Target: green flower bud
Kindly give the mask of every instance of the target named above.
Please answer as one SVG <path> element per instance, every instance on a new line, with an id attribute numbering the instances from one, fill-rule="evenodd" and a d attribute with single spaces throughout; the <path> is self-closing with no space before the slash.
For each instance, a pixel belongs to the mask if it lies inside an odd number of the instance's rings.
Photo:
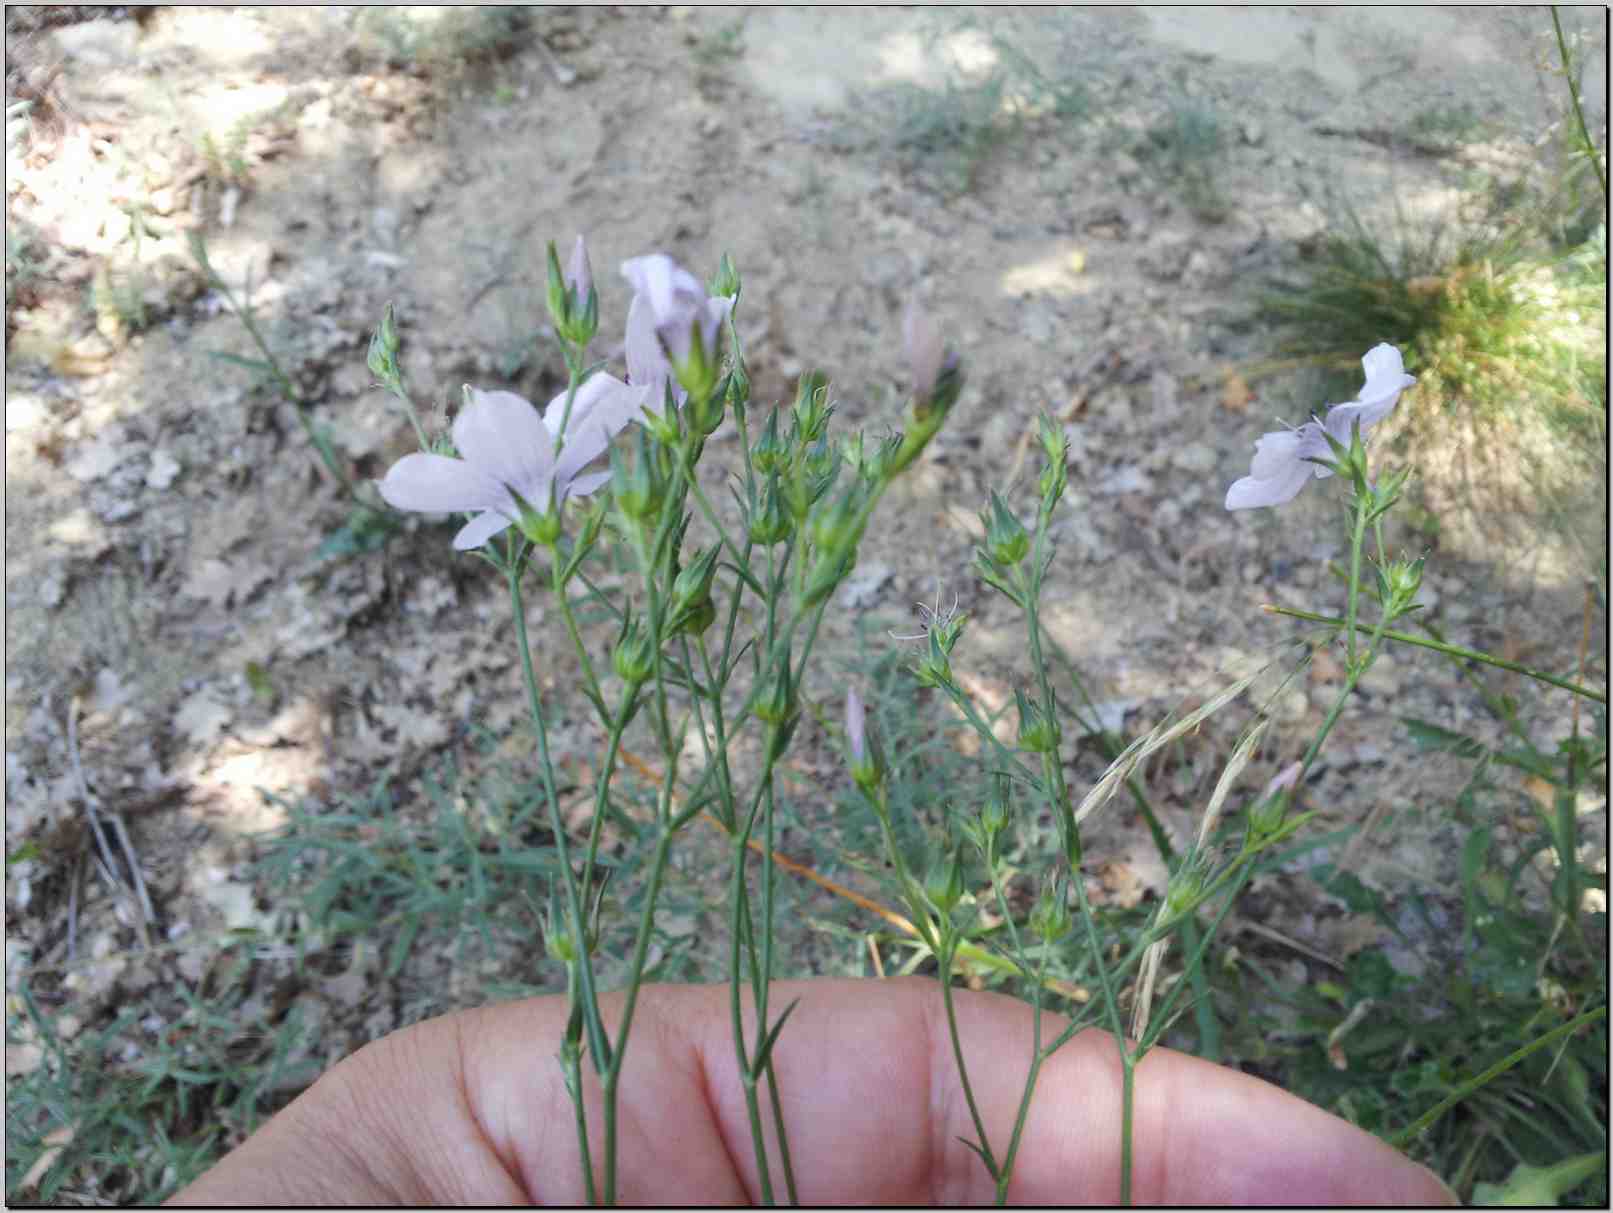
<path id="1" fill-rule="evenodd" d="M 949 646 L 944 646 L 939 630 L 931 630 L 927 635 L 928 651 L 914 669 L 915 676 L 921 685 L 936 688 L 944 688 L 953 683 L 949 660 Z"/>
<path id="2" fill-rule="evenodd" d="M 748 512 L 748 534 L 752 541 L 765 547 L 781 542 L 792 533 L 792 523 L 782 504 L 777 474 L 770 474 L 762 490 L 762 499 L 759 506 L 753 501 Z"/>
<path id="3" fill-rule="evenodd" d="M 1068 902 L 1067 878 L 1061 870 L 1044 886 L 1044 890 L 1030 916 L 1030 924 L 1033 931 L 1047 943 L 1053 943 L 1067 935 L 1073 927 L 1073 921 Z"/>
<path id="4" fill-rule="evenodd" d="M 1009 802 L 1009 791 L 1006 780 L 999 778 L 995 783 L 993 790 L 980 812 L 980 824 L 988 837 L 995 839 L 1006 829 L 1010 821 Z"/>
<path id="5" fill-rule="evenodd" d="M 671 599 L 669 629 L 671 634 L 687 631 L 696 634 L 704 631 L 716 617 L 710 594 L 721 546 L 717 544 L 703 551 L 687 566 L 680 571 L 674 582 Z"/>
<path id="6" fill-rule="evenodd" d="M 612 664 L 616 673 L 624 682 L 637 685 L 644 682 L 653 674 L 655 651 L 654 639 L 645 623 L 630 612 L 624 617 L 623 625 L 612 653 Z"/>
<path id="7" fill-rule="evenodd" d="M 986 538 L 986 551 L 992 562 L 1009 569 L 1019 563 L 1030 550 L 1030 537 L 1025 528 L 1011 512 L 999 494 L 995 490 L 991 492 L 989 513 L 982 513 L 981 520 Z"/>
<path id="8" fill-rule="evenodd" d="M 755 700 L 753 711 L 757 717 L 770 724 L 777 726 L 785 725 L 795 714 L 795 698 L 788 669 L 777 672 Z"/>
<path id="9" fill-rule="evenodd" d="M 1175 917 L 1187 911 L 1197 900 L 1205 888 L 1208 873 L 1199 856 L 1193 856 L 1186 860 L 1170 878 L 1165 897 L 1164 914 L 1167 919 Z"/>
<path id="10" fill-rule="evenodd" d="M 1040 475 L 1038 483 L 1043 513 L 1050 512 L 1062 496 L 1067 483 L 1068 440 L 1063 428 L 1046 416 L 1038 418 L 1039 436 L 1046 459 L 1046 463 Z"/>
<path id="11" fill-rule="evenodd" d="M 725 251 L 720 257 L 718 270 L 708 284 L 708 294 L 714 297 L 719 296 L 731 298 L 737 302 L 741 291 L 741 277 L 729 253 Z"/>
<path id="12" fill-rule="evenodd" d="M 822 435 L 834 410 L 828 403 L 828 378 L 822 371 L 813 370 L 803 374 L 798 382 L 797 393 L 793 413 L 797 434 L 803 443 L 813 443 Z"/>
<path id="13" fill-rule="evenodd" d="M 925 881 L 924 894 L 941 915 L 946 916 L 961 900 L 965 891 L 965 875 L 961 850 L 954 849 L 947 855 L 940 856 L 931 867 Z"/>
<path id="14" fill-rule="evenodd" d="M 860 537 L 858 523 L 862 503 L 860 492 L 855 486 L 847 490 L 830 508 L 819 511 L 812 521 L 810 531 L 813 542 L 822 553 L 840 552 L 849 545 L 854 545 Z"/>
<path id="15" fill-rule="evenodd" d="M 1248 811 L 1249 843 L 1257 846 L 1275 834 L 1281 829 L 1295 787 L 1302 769 L 1301 763 L 1294 762 L 1270 780 L 1259 802 Z"/>
<path id="16" fill-rule="evenodd" d="M 1016 687 L 1015 696 L 1019 719 L 1019 747 L 1031 753 L 1042 753 L 1055 751 L 1061 739 L 1059 726 L 1056 720 L 1045 715 L 1039 705 L 1030 700 Z"/>
<path id="17" fill-rule="evenodd" d="M 857 556 L 857 548 L 853 543 L 840 552 L 820 551 L 815 559 L 808 576 L 802 598 L 802 605 L 809 608 L 816 606 L 826 599 L 855 567 Z"/>
<path id="18" fill-rule="evenodd" d="M 752 450 L 752 463 L 758 474 L 765 475 L 775 472 L 782 472 L 789 464 L 790 452 L 778 435 L 778 410 L 769 412 L 767 421 Z"/>
<path id="19" fill-rule="evenodd" d="M 659 511 L 666 489 L 657 458 L 645 427 L 637 428 L 636 450 L 631 458 L 618 446 L 611 447 L 612 491 L 618 506 L 628 518 L 642 522 L 653 518 Z"/>
<path id="20" fill-rule="evenodd" d="M 726 397 L 728 406 L 732 409 L 737 417 L 743 417 L 751 392 L 751 381 L 743 359 L 736 359 L 727 381 Z"/>

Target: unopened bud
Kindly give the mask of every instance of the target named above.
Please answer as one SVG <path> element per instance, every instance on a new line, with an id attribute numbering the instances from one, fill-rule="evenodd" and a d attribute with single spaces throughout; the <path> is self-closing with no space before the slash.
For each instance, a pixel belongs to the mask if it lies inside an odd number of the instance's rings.
<path id="1" fill-rule="evenodd" d="M 1014 516 L 995 489 L 990 496 L 989 510 L 980 516 L 986 539 L 986 552 L 992 561 L 1006 569 L 1018 564 L 1029 551 L 1030 537 L 1022 523 Z"/>
<path id="2" fill-rule="evenodd" d="M 789 461 L 789 451 L 778 434 L 778 410 L 768 413 L 768 419 L 751 451 L 753 466 L 758 473 L 764 475 L 785 469 Z"/>
<path id="3" fill-rule="evenodd" d="M 649 629 L 642 621 L 630 612 L 624 617 L 622 629 L 612 653 L 612 664 L 615 671 L 624 682 L 635 685 L 647 681 L 654 670 L 655 645 Z"/>
<path id="4" fill-rule="evenodd" d="M 828 403 L 828 378 L 822 371 L 812 370 L 802 375 L 798 382 L 793 414 L 797 436 L 802 443 L 813 443 L 821 436 L 834 410 Z"/>
<path id="5" fill-rule="evenodd" d="M 846 731 L 850 762 L 850 772 L 855 783 L 871 795 L 885 779 L 887 768 L 876 732 L 868 725 L 864 703 L 854 687 L 848 690 L 846 708 Z"/>
<path id="6" fill-rule="evenodd" d="M 792 529 L 792 524 L 781 501 L 777 474 L 771 474 L 762 489 L 762 497 L 760 503 L 753 502 L 748 517 L 748 534 L 752 541 L 765 547 L 781 542 L 788 537 Z"/>
<path id="7" fill-rule="evenodd" d="M 1055 751 L 1060 741 L 1060 731 L 1056 720 L 1044 714 L 1041 707 L 1016 688 L 1015 695 L 1019 718 L 1019 744 L 1021 748 L 1033 753 L 1041 753 Z"/>
<path id="8" fill-rule="evenodd" d="M 939 857 L 931 867 L 925 882 L 924 891 L 927 898 L 943 916 L 949 914 L 962 898 L 965 891 L 965 875 L 961 851 L 953 849 L 950 854 Z"/>
<path id="9" fill-rule="evenodd" d="M 1073 926 L 1072 916 L 1068 905 L 1067 884 L 1065 874 L 1061 871 L 1048 881 L 1030 916 L 1030 924 L 1034 932 L 1046 942 L 1053 943 L 1067 935 Z"/>
<path id="10" fill-rule="evenodd" d="M 659 511 L 665 487 L 662 483 L 656 451 L 651 447 L 648 432 L 642 427 L 638 427 L 636 450 L 631 458 L 618 445 L 611 448 L 612 491 L 619 508 L 631 519 L 642 521 L 651 518 Z"/>
<path id="11" fill-rule="evenodd" d="M 718 270 L 708 284 L 709 295 L 731 298 L 737 303 L 741 290 L 741 277 L 729 253 L 725 251 L 720 257 Z"/>

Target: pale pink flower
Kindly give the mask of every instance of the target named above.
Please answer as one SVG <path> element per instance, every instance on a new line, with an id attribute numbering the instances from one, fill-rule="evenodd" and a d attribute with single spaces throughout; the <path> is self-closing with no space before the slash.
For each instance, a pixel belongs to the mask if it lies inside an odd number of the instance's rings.
<path id="1" fill-rule="evenodd" d="M 721 354 L 717 347 L 721 325 L 731 312 L 734 300 L 726 297 L 710 298 L 699 280 L 664 254 L 649 254 L 624 261 L 620 271 L 635 289 L 627 317 L 626 354 L 630 384 L 642 391 L 642 406 L 658 417 L 663 410 L 667 382 L 673 383 L 675 398 L 680 404 L 686 394 L 677 387 L 676 368 L 687 364 L 693 352 L 704 366 L 717 366 Z"/>
<path id="2" fill-rule="evenodd" d="M 1313 418 L 1298 428 L 1268 433 L 1257 440 L 1250 475 L 1235 482 L 1227 493 L 1225 508 L 1232 510 L 1279 505 L 1293 499 L 1309 480 L 1330 477 L 1333 471 L 1314 461 L 1335 458 L 1325 435 L 1348 447 L 1357 421 L 1364 440 L 1370 428 L 1385 418 L 1393 408 L 1402 392 L 1417 381 L 1405 373 L 1402 358 L 1396 347 L 1380 343 L 1362 358 L 1366 381 L 1355 402 L 1331 406 L 1324 419 Z"/>
<path id="3" fill-rule="evenodd" d="M 560 450 L 556 450 L 567 394 L 558 395 L 541 417 L 536 407 L 515 393 L 466 388 L 466 404 L 453 424 L 452 434 L 460 459 L 429 453 L 409 454 L 392 466 L 378 487 L 383 498 L 397 509 L 433 513 L 469 512 L 478 514 L 453 537 L 456 550 L 476 549 L 520 518 L 516 495 L 537 511 L 546 511 L 570 497 L 592 494 L 611 479 L 608 471 L 584 473 L 583 468 L 604 453 L 614 436 L 639 414 L 637 395 L 612 376 L 596 372 L 578 388 Z"/>

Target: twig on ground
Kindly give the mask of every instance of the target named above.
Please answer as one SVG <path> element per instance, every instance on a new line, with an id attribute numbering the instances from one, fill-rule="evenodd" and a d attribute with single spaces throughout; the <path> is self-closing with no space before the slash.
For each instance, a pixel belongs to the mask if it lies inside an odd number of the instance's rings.
<path id="1" fill-rule="evenodd" d="M 84 771 L 78 740 L 77 719 L 80 699 L 75 695 L 70 702 L 67 720 L 67 738 L 70 760 L 80 795 L 95 838 L 107 879 L 115 890 L 121 887 L 117 878 L 118 866 L 113 859 L 101 820 Z M 121 817 L 114 811 L 108 811 L 129 871 L 129 883 L 136 902 L 137 922 L 142 941 L 148 949 L 151 945 L 150 929 L 155 916 L 143 878 L 138 858 Z"/>

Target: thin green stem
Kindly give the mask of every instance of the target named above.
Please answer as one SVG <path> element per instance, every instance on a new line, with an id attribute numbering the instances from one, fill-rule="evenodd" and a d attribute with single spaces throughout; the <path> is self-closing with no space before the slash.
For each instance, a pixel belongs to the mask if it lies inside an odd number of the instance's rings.
<path id="1" fill-rule="evenodd" d="M 1523 675 L 1603 704 L 1607 703 L 1607 694 L 1554 675 L 1479 651 L 1436 641 L 1391 629 L 1385 628 L 1381 634 L 1384 639 L 1428 649 L 1461 659 L 1476 661 Z M 1267 605 L 1262 608 L 1267 612 L 1340 628 L 1347 625 L 1347 621 L 1334 617 L 1286 607 Z M 1370 631 L 1366 624 L 1356 623 L 1355 630 Z"/>
<path id="2" fill-rule="evenodd" d="M 600 1072 L 614 1062 L 601 1020 L 587 940 L 587 923 L 577 880 L 570 861 L 567 836 L 560 809 L 547 737 L 546 723 L 532 660 L 521 587 L 524 555 L 512 552 L 506 571 L 527 698 L 538 741 L 540 768 L 559 865 L 566 894 L 570 930 L 577 957 L 575 965 L 591 1060 Z M 581 1149 L 587 1154 L 586 1124 L 579 1120 L 584 1136 Z M 613 1167 L 614 1158 L 607 1152 L 607 1168 Z M 583 1099 L 580 1084 L 575 1098 Z"/>
<path id="3" fill-rule="evenodd" d="M 653 856 L 630 969 L 622 1015 L 609 1067 L 603 1078 L 605 1134 L 605 1161 L 604 1204 L 616 1204 L 617 1120 L 617 1095 L 628 1039 L 632 1026 L 652 933 L 656 904 L 669 857 L 673 833 L 663 824 Z"/>
<path id="4" fill-rule="evenodd" d="M 1123 1050 L 1121 1059 L 1123 1076 L 1122 1088 L 1120 1176 L 1120 1205 L 1129 1207 L 1132 1202 L 1134 1079 L 1136 1060 Z"/>
<path id="5" fill-rule="evenodd" d="M 1355 516 L 1352 532 L 1345 626 L 1347 641 L 1347 669 L 1354 670 L 1356 666 L 1356 637 L 1362 549 L 1368 510 L 1368 500 L 1358 490 L 1355 503 Z"/>
<path id="6" fill-rule="evenodd" d="M 983 1156 L 993 1177 L 1000 1180 L 1001 1171 L 995 1160 L 968 1074 L 968 1070 L 962 1049 L 955 1010 L 951 979 L 954 954 L 954 927 L 944 920 L 941 926 L 941 947 L 937 957 L 940 966 L 938 976 L 941 986 L 950 1039 L 961 1085 Z"/>
<path id="7" fill-rule="evenodd" d="M 1607 172 L 1587 127 L 1581 105 L 1578 87 L 1573 77 L 1572 63 L 1561 24 L 1557 6 L 1552 5 L 1551 16 L 1566 84 L 1567 84 L 1583 150 L 1591 160 L 1606 205 L 1609 198 Z"/>
<path id="8" fill-rule="evenodd" d="M 1391 1145 L 1402 1149 L 1419 1136 L 1446 1112 L 1503 1073 L 1525 1060 L 1528 1056 L 1578 1029 L 1607 1016 L 1608 1009 L 1605 1005 L 1584 1013 L 1562 1024 L 1515 1051 L 1462 1085 L 1407 1127 L 1389 1140 Z"/>

